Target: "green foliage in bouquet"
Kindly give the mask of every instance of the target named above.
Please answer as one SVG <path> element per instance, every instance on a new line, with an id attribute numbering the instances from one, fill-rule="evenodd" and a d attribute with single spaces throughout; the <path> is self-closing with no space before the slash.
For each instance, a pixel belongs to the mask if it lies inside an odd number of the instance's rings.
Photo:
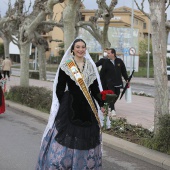
<path id="1" fill-rule="evenodd" d="M 100 98 L 104 101 L 105 115 L 104 114 L 103 129 L 106 130 L 107 128 L 107 119 L 109 112 L 109 106 L 111 102 L 115 102 L 117 97 L 116 93 L 115 95 L 114 92 L 111 90 L 105 90 L 100 93 Z"/>

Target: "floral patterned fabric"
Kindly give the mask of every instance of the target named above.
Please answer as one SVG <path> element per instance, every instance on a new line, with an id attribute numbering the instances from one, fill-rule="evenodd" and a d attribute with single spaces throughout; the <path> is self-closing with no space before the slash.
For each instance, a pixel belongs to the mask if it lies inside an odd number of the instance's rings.
<path id="1" fill-rule="evenodd" d="M 0 88 L 0 114 L 4 113 L 5 111 L 5 103 L 4 94 L 1 87 Z"/>
<path id="2" fill-rule="evenodd" d="M 55 140 L 55 137 L 57 133 L 55 126 L 53 126 L 53 127 L 48 133 L 44 139 L 41 147 L 37 165 L 35 170 L 88 170 L 101 170 L 102 168 L 102 160 L 101 145 L 99 145 L 93 149 L 87 150 L 83 150 L 71 149 L 61 145 Z"/>

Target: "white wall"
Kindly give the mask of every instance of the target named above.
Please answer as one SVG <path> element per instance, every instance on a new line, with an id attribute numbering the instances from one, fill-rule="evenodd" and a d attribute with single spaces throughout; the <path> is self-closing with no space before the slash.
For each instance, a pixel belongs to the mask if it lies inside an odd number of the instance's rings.
<path id="1" fill-rule="evenodd" d="M 16 45 L 12 42 L 10 42 L 9 49 L 9 54 L 15 54 L 20 55 L 20 51 L 17 45 Z M 32 44 L 30 44 L 30 53 L 29 53 L 31 56 L 31 52 Z"/>
<path id="2" fill-rule="evenodd" d="M 17 45 L 13 44 L 13 42 L 10 42 L 9 49 L 9 54 L 18 54 L 19 56 L 20 52 L 19 49 Z"/>

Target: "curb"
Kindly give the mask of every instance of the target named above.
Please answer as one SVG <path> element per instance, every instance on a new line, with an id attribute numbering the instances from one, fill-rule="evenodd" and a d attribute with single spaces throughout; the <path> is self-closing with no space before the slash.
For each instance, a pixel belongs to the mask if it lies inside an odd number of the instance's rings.
<path id="1" fill-rule="evenodd" d="M 154 84 L 142 82 L 130 82 L 131 85 L 146 85 L 147 86 L 154 87 Z"/>
<path id="2" fill-rule="evenodd" d="M 102 134 L 103 144 L 106 146 L 134 157 L 139 159 L 157 166 L 167 170 L 170 170 L 170 155 L 165 154 L 154 150 L 149 149 L 140 145 L 132 143 L 116 137 L 104 133 Z M 48 120 L 49 115 L 48 114 L 26 106 L 6 100 L 6 107 L 12 108 L 21 112 L 24 113 L 28 114 L 34 117 L 44 121 L 47 122 Z"/>

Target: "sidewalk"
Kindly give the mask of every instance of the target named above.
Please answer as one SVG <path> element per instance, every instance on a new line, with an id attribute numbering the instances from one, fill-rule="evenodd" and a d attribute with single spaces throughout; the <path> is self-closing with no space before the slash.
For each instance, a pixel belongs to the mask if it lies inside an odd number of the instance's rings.
<path id="1" fill-rule="evenodd" d="M 134 125 L 139 124 L 148 129 L 152 127 L 154 123 L 154 99 L 149 97 L 140 96 L 132 95 L 132 103 L 126 103 L 125 99 L 123 97 L 122 99 L 117 101 L 116 106 L 116 110 L 117 116 L 121 117 L 125 117 L 129 123 L 134 124 Z M 168 170 L 170 169 L 170 156 L 156 151 L 151 150 L 136 144 L 131 143 L 115 137 L 105 134 L 103 134 L 103 144 L 112 148 L 120 151 L 132 156 L 136 157 L 145 161 L 153 164 Z M 48 115 L 46 114 L 31 108 L 27 107 L 8 101 L 5 102 L 8 107 L 12 107 L 16 109 L 21 110 L 25 113 L 33 114 L 37 117 L 42 119 L 46 121 L 48 120 Z M 53 86 L 53 82 L 30 79 L 29 82 L 30 86 L 34 86 L 45 87 L 51 90 Z M 133 83 L 138 84 L 145 84 L 153 86 L 155 84 L 154 83 L 153 79 L 139 78 L 133 78 L 132 85 Z M 7 82 L 7 90 L 12 86 L 19 85 L 20 83 L 20 79 L 21 78 L 12 76 L 10 81 Z M 170 82 L 168 82 L 168 86 L 170 86 Z"/>
<path id="2" fill-rule="evenodd" d="M 136 95 L 132 95 L 132 103 L 126 103 L 124 97 L 116 102 L 116 110 L 117 116 L 126 118 L 128 122 L 135 125 L 137 124 L 141 124 L 144 128 L 148 128 L 148 129 L 152 127 L 154 123 L 153 124 L 154 116 L 154 99 L 149 97 L 138 96 Z M 42 86 L 47 88 L 48 89 L 52 90 L 53 86 L 53 82 L 47 81 L 43 81 L 32 79 L 30 79 L 29 82 L 30 86 L 37 86 L 41 87 Z M 133 86 L 133 83 L 138 84 L 145 84 L 153 86 L 154 84 L 153 79 L 139 78 L 133 78 L 132 84 Z M 20 78 L 18 77 L 12 76 L 10 81 L 7 82 L 7 89 L 11 88 L 9 87 L 11 86 L 20 85 Z"/>
<path id="3" fill-rule="evenodd" d="M 133 77 L 131 80 L 132 85 L 133 83 L 136 84 L 143 84 L 151 86 L 154 86 L 154 78 L 143 78 L 137 77 Z M 170 87 L 170 81 L 168 81 L 168 87 Z"/>

